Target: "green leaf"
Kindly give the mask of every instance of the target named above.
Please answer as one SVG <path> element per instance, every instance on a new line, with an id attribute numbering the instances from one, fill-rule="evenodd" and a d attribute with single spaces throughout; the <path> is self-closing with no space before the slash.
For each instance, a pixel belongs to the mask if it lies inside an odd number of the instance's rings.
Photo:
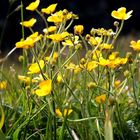
<path id="1" fill-rule="evenodd" d="M 18 140 L 18 137 L 19 133 L 23 127 L 27 124 L 28 124 L 28 123 L 30 119 L 30 117 L 28 117 L 16 130 L 13 135 L 13 140 Z"/>
<path id="2" fill-rule="evenodd" d="M 112 124 L 110 119 L 110 115 L 108 110 L 106 110 L 106 116 L 105 123 L 104 132 L 105 136 L 105 140 L 113 140 L 113 131 Z"/>
<path id="3" fill-rule="evenodd" d="M 0 132 L 0 140 L 6 140 L 6 138 L 3 132 L 2 131 L 1 129 Z"/>
<path id="4" fill-rule="evenodd" d="M 4 110 L 3 110 L 2 106 L 0 106 L 1 114 L 0 126 L 0 130 L 2 128 L 4 124 L 5 118 Z"/>

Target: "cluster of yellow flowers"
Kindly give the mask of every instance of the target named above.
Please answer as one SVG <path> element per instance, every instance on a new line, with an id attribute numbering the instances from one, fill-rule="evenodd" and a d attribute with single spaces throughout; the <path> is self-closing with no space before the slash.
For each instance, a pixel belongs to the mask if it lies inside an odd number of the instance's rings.
<path id="1" fill-rule="evenodd" d="M 41 34 L 37 32 L 33 32 L 32 28 L 38 20 L 33 18 L 27 21 L 22 21 L 20 24 L 25 27 L 31 29 L 32 34 L 25 39 L 20 39 L 22 40 L 16 43 L 16 48 L 31 49 L 35 56 L 32 61 L 28 68 L 27 74 L 32 76 L 25 76 L 19 75 L 19 80 L 23 82 L 27 85 L 30 85 L 30 83 L 37 85 L 32 92 L 39 96 L 46 96 L 52 92 L 54 83 L 56 78 L 57 83 L 60 84 L 64 81 L 64 77 L 69 73 L 79 74 L 79 73 L 84 71 L 96 73 L 97 69 L 99 69 L 103 67 L 107 69 L 116 69 L 128 63 L 128 57 L 120 57 L 118 52 L 112 51 L 115 47 L 115 41 L 121 31 L 124 20 L 126 20 L 130 18 L 133 11 L 132 10 L 126 13 L 126 8 L 124 7 L 119 8 L 117 11 L 115 9 L 110 15 L 116 19 L 121 20 L 121 25 L 119 28 L 119 23 L 115 24 L 118 30 L 114 31 L 112 29 L 108 29 L 100 28 L 96 29 L 92 28 L 89 34 L 84 35 L 84 25 L 75 25 L 73 28 L 73 33 L 69 33 L 68 30 L 72 23 L 74 19 L 78 19 L 78 16 L 67 10 L 66 9 L 54 12 L 57 8 L 57 4 L 52 4 L 46 8 L 42 8 L 39 12 L 38 7 L 40 3 L 40 0 L 37 0 L 26 7 L 26 10 L 35 11 L 40 14 L 45 22 L 46 28 L 45 26 Z M 136 41 L 131 41 L 130 47 L 137 51 L 140 51 L 140 40 Z M 104 103 L 107 97 L 106 94 L 101 94 L 95 98 L 95 101 L 100 104 Z M 78 51 L 83 49 L 85 52 L 83 57 L 78 57 L 79 60 L 72 60 L 72 58 Z M 69 110 L 68 113 L 66 109 L 62 114 L 58 108 L 55 113 L 60 116 L 69 114 L 73 111 Z M 92 87 L 96 87 L 97 83 L 96 79 L 95 82 L 89 81 L 87 88 L 91 89 Z M 54 25 L 49 26 L 50 23 L 53 23 Z M 41 78 L 39 78 L 38 74 L 41 74 Z M 69 53 L 68 55 L 65 53 Z M 54 72 L 51 71 L 54 70 Z"/>

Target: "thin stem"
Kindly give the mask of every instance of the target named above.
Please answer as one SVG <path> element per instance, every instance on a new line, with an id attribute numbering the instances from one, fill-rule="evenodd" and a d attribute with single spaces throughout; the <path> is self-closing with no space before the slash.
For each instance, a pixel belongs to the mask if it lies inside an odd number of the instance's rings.
<path id="1" fill-rule="evenodd" d="M 47 29 L 48 27 L 48 23 L 47 23 L 45 18 L 43 14 L 39 11 L 36 9 L 36 11 L 40 16 L 43 20 L 46 26 Z"/>
<path id="2" fill-rule="evenodd" d="M 124 24 L 124 20 L 122 20 L 121 25 L 113 40 L 111 44 L 114 45 L 114 44 L 120 33 L 122 29 Z"/>

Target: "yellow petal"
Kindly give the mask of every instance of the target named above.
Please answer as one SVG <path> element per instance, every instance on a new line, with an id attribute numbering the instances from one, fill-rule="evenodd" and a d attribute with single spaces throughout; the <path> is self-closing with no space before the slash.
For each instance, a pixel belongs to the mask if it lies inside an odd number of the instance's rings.
<path id="1" fill-rule="evenodd" d="M 36 94 L 39 96 L 45 96 L 51 93 L 52 87 L 52 81 L 53 80 L 50 79 L 42 81 L 39 85 L 39 89 L 36 90 L 35 93 Z"/>
<path id="2" fill-rule="evenodd" d="M 62 117 L 62 113 L 61 113 L 60 109 L 56 109 L 55 112 L 57 116 Z"/>
<path id="3" fill-rule="evenodd" d="M 31 64 L 30 68 L 29 66 L 29 70 L 28 74 L 30 74 L 39 73 L 41 68 L 42 70 L 44 66 L 45 65 L 43 60 L 40 60 L 38 65 L 38 63 L 35 63 Z"/>
<path id="4" fill-rule="evenodd" d="M 0 90 L 6 89 L 7 85 L 7 82 L 5 81 L 1 81 L 0 84 Z"/>
<path id="5" fill-rule="evenodd" d="M 29 28 L 33 26 L 36 22 L 37 20 L 34 18 L 29 19 L 31 20 L 21 22 L 20 24 L 25 27 Z"/>
<path id="6" fill-rule="evenodd" d="M 105 102 L 106 98 L 106 94 L 101 94 L 103 95 L 98 96 L 95 98 L 96 102 L 100 104 Z"/>
<path id="7" fill-rule="evenodd" d="M 64 109 L 64 116 L 66 116 L 67 114 L 67 116 L 71 114 L 73 111 L 72 109 Z"/>
<path id="8" fill-rule="evenodd" d="M 40 1 L 41 0 L 35 0 L 37 1 L 30 3 L 32 4 L 28 4 L 30 5 L 26 7 L 26 11 L 27 10 L 33 11 L 36 10 L 39 5 Z"/>
<path id="9" fill-rule="evenodd" d="M 42 12 L 46 14 L 51 14 L 55 11 L 57 4 L 53 4 L 51 5 L 46 8 L 41 9 L 41 13 Z"/>
<path id="10" fill-rule="evenodd" d="M 126 8 L 124 7 L 119 8 L 116 12 L 115 9 L 113 12 L 112 10 L 111 16 L 117 19 L 121 20 L 125 20 L 129 19 L 132 15 L 131 15 L 133 11 L 132 10 L 127 13 L 126 12 Z"/>

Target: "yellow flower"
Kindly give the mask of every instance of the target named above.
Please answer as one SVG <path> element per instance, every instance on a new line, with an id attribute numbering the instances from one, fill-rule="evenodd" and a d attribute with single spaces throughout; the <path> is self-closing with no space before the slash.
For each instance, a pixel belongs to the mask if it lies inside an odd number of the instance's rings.
<path id="1" fill-rule="evenodd" d="M 127 13 L 126 12 L 126 8 L 124 7 L 119 8 L 116 12 L 116 10 L 112 11 L 111 16 L 115 18 L 116 19 L 122 20 L 126 20 L 130 18 L 132 15 L 131 15 L 133 11 L 134 10 L 132 10 Z"/>
<path id="2" fill-rule="evenodd" d="M 78 44 L 79 42 L 79 36 L 75 36 L 70 39 L 65 39 L 65 42 L 62 42 L 63 46 L 67 46 L 71 47 Z"/>
<path id="3" fill-rule="evenodd" d="M 127 64 L 126 63 L 128 59 L 127 58 L 123 58 L 117 57 L 113 60 L 109 60 L 108 59 L 109 63 L 107 66 L 114 69 L 115 68 L 121 65 Z"/>
<path id="4" fill-rule="evenodd" d="M 34 11 L 35 10 L 38 8 L 40 1 L 41 0 L 35 0 L 37 1 L 30 3 L 32 4 L 28 4 L 30 5 L 26 7 L 26 10 Z"/>
<path id="5" fill-rule="evenodd" d="M 42 8 L 41 11 L 42 12 L 46 14 L 51 14 L 55 11 L 57 4 L 53 4 L 51 5 L 46 8 Z"/>
<path id="6" fill-rule="evenodd" d="M 94 47 L 95 46 L 102 42 L 102 39 L 99 37 L 94 37 L 87 35 L 86 37 L 90 45 Z M 87 38 L 87 36 L 88 36 L 88 37 Z"/>
<path id="7" fill-rule="evenodd" d="M 92 29 L 91 32 L 92 34 L 92 30 L 97 33 L 97 35 L 101 36 L 102 35 L 106 36 L 110 36 L 115 34 L 112 29 L 109 29 L 107 30 L 103 28 L 100 28 L 96 29 Z"/>
<path id="8" fill-rule="evenodd" d="M 0 90 L 6 89 L 7 85 L 7 82 L 5 81 L 1 81 L 0 84 Z"/>
<path id="9" fill-rule="evenodd" d="M 129 58 L 120 58 L 120 64 L 121 64 L 123 65 L 127 63 L 128 59 Z"/>
<path id="10" fill-rule="evenodd" d="M 60 83 L 64 80 L 63 79 L 61 74 L 58 74 L 57 77 L 57 79 L 56 79 L 58 83 Z"/>
<path id="11" fill-rule="evenodd" d="M 35 63 L 31 64 L 30 68 L 29 66 L 29 70 L 28 74 L 32 74 L 39 73 L 41 68 L 42 70 L 45 65 L 43 60 L 40 60 L 38 65 L 38 63 Z"/>
<path id="12" fill-rule="evenodd" d="M 100 57 L 99 60 L 99 65 L 104 66 L 108 66 L 110 63 L 111 62 L 107 59 L 102 58 L 104 57 Z"/>
<path id="13" fill-rule="evenodd" d="M 42 34 L 38 35 L 38 32 L 36 32 L 32 34 L 28 37 L 27 38 L 27 39 L 30 38 L 32 39 L 34 43 L 38 41 L 42 38 Z"/>
<path id="14" fill-rule="evenodd" d="M 34 18 L 29 19 L 31 20 L 21 22 L 20 24 L 23 26 L 28 28 L 33 27 L 37 20 Z"/>
<path id="15" fill-rule="evenodd" d="M 58 42 L 59 42 L 65 39 L 65 37 L 69 36 L 69 33 L 68 32 L 64 32 L 60 34 L 55 34 L 49 35 L 46 37 L 53 40 L 51 41 Z"/>
<path id="16" fill-rule="evenodd" d="M 138 42 L 134 41 L 131 41 L 130 43 L 130 47 L 131 47 L 136 51 L 140 51 L 140 40 L 136 41 Z"/>
<path id="17" fill-rule="evenodd" d="M 82 69 L 81 68 L 79 65 L 75 65 L 74 63 L 68 63 L 70 64 L 66 65 L 66 69 L 68 69 L 72 71 L 74 71 L 75 74 L 79 73 Z"/>
<path id="18" fill-rule="evenodd" d="M 16 43 L 16 48 L 22 48 L 27 49 L 33 47 L 35 43 L 41 39 L 42 35 L 38 35 L 38 32 L 36 32 L 34 33 L 28 37 L 27 36 L 26 40 L 22 40 Z"/>
<path id="19" fill-rule="evenodd" d="M 31 84 L 29 83 L 34 83 L 38 81 L 34 79 L 31 79 L 31 77 L 24 76 L 20 75 L 18 75 L 18 79 L 23 82 L 27 85 Z"/>
<path id="20" fill-rule="evenodd" d="M 63 113 L 59 110 L 61 109 L 56 109 L 55 112 L 58 117 L 60 117 L 64 116 L 64 118 L 67 114 L 67 116 L 71 114 L 73 111 L 72 109 L 64 109 Z"/>
<path id="21" fill-rule="evenodd" d="M 35 94 L 37 94 L 39 96 L 45 96 L 51 93 L 52 87 L 52 80 L 50 79 L 42 81 L 41 81 L 39 85 L 39 89 L 35 90 Z"/>
<path id="22" fill-rule="evenodd" d="M 78 65 L 76 65 L 74 71 L 75 74 L 77 74 L 83 69 Z"/>
<path id="23" fill-rule="evenodd" d="M 121 83 L 121 81 L 120 80 L 116 80 L 114 83 L 115 88 L 116 87 L 119 87 Z"/>
<path id="24" fill-rule="evenodd" d="M 119 54 L 119 52 L 112 52 L 109 56 L 109 60 L 115 60 L 115 59 Z"/>
<path id="25" fill-rule="evenodd" d="M 22 48 L 26 49 L 30 48 L 34 46 L 34 41 L 31 39 L 29 38 L 25 40 L 22 40 L 16 43 L 16 48 Z"/>
<path id="26" fill-rule="evenodd" d="M 74 33 L 79 35 L 83 33 L 84 27 L 83 25 L 75 25 L 74 28 Z"/>
<path id="27" fill-rule="evenodd" d="M 86 65 L 86 69 L 89 71 L 91 71 L 97 67 L 97 62 L 95 61 L 90 61 L 92 62 L 88 62 Z"/>
<path id="28" fill-rule="evenodd" d="M 43 29 L 43 32 L 46 34 L 53 32 L 57 30 L 57 27 L 55 26 L 50 26 L 50 27 Z"/>
<path id="29" fill-rule="evenodd" d="M 53 14 L 47 18 L 48 23 L 49 22 L 53 22 L 57 24 L 58 23 L 62 23 L 60 22 L 66 21 L 72 18 L 73 14 L 68 12 L 64 12 L 67 10 L 64 9 L 63 11 L 61 10 Z"/>
<path id="30" fill-rule="evenodd" d="M 102 54 L 101 51 L 97 50 L 96 51 L 95 50 L 93 54 L 92 52 L 92 59 L 94 60 L 98 60 L 101 56 L 102 58 Z"/>
<path id="31" fill-rule="evenodd" d="M 104 43 L 100 45 L 100 48 L 103 49 L 110 50 L 108 49 L 113 49 L 114 47 L 113 48 L 112 44 L 110 44 Z"/>
<path id="32" fill-rule="evenodd" d="M 106 98 L 106 94 L 102 94 L 102 95 L 96 97 L 95 100 L 97 103 L 101 104 L 105 102 Z"/>

